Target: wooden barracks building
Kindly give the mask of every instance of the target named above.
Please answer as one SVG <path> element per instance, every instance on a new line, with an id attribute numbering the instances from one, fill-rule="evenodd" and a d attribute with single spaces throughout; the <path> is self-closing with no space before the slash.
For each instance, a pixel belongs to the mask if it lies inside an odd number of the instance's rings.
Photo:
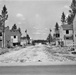
<path id="1" fill-rule="evenodd" d="M 75 17 L 72 24 L 71 25 L 67 24 L 61 25 L 59 28 L 59 32 L 57 33 L 56 31 L 54 34 L 59 36 L 54 36 L 59 39 L 56 39 L 56 41 L 63 41 L 64 45 L 65 46 L 69 46 L 74 44 L 75 46 L 76 44 L 76 15 Z"/>
<path id="2" fill-rule="evenodd" d="M 4 36 L 4 40 L 3 37 L 3 27 L 0 27 L 0 47 L 8 47 L 10 44 L 10 46 L 14 46 L 16 44 L 20 44 L 21 32 L 20 34 L 19 30 L 13 30 L 11 29 L 10 31 L 9 26 L 7 26 L 6 28 L 5 26 Z M 3 42 L 4 42 L 4 43 L 3 44 Z"/>

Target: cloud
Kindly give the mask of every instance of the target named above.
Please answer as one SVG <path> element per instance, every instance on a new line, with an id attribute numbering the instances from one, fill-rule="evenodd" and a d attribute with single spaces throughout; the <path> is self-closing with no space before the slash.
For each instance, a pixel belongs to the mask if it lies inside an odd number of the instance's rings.
<path id="1" fill-rule="evenodd" d="M 34 32 L 36 33 L 32 33 L 35 34 L 42 34 L 39 32 Z"/>
<path id="2" fill-rule="evenodd" d="M 70 7 L 66 5 L 65 4 L 64 8 L 69 9 L 70 9 Z"/>
<path id="3" fill-rule="evenodd" d="M 23 15 L 19 13 L 15 16 L 19 17 L 23 17 Z"/>
<path id="4" fill-rule="evenodd" d="M 32 34 L 42 34 L 44 32 L 41 30 L 37 30 L 37 31 Z"/>
<path id="5" fill-rule="evenodd" d="M 35 26 L 33 28 L 37 30 L 42 30 L 40 31 L 44 30 L 48 30 L 48 28 L 46 28 L 40 25 Z"/>
<path id="6" fill-rule="evenodd" d="M 48 28 L 44 28 L 44 30 L 48 30 Z"/>
<path id="7" fill-rule="evenodd" d="M 18 13 L 17 12 L 16 17 L 23 19 L 21 20 L 25 20 L 24 16 L 22 15 L 24 14 Z"/>
<path id="8" fill-rule="evenodd" d="M 45 35 L 47 33 L 43 30 L 38 30 L 32 34 L 38 35 L 36 34 L 40 35 L 41 34 Z"/>
<path id="9" fill-rule="evenodd" d="M 20 22 L 18 22 L 18 24 L 23 24 Z"/>
<path id="10" fill-rule="evenodd" d="M 37 32 L 33 32 L 34 35 L 42 35 L 40 34 L 45 35 L 47 30 L 50 30 L 48 28 L 44 28 L 38 29 L 40 28 L 32 27 L 37 30 L 35 31 Z"/>
<path id="11" fill-rule="evenodd" d="M 35 15 L 37 19 L 39 17 L 41 16 L 38 14 Z"/>
<path id="12" fill-rule="evenodd" d="M 33 28 L 37 30 L 41 29 L 35 26 Z"/>

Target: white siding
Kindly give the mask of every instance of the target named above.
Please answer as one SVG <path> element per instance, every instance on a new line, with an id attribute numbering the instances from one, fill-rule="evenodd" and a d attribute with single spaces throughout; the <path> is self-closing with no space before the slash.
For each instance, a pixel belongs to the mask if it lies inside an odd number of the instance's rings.
<path id="1" fill-rule="evenodd" d="M 73 40 L 64 40 L 64 36 L 64 35 L 68 37 L 73 35 L 73 30 L 69 30 L 69 34 L 66 34 L 66 30 L 62 30 L 64 29 L 61 27 L 60 28 L 60 38 L 63 42 L 64 41 L 64 45 L 67 46 L 71 45 L 72 43 L 73 45 Z"/>
<path id="2" fill-rule="evenodd" d="M 15 39 L 14 36 L 11 36 L 11 42 L 16 43 L 18 42 L 18 37 L 17 35 Z"/>
<path id="3" fill-rule="evenodd" d="M 21 40 L 21 45 L 26 45 L 28 42 L 27 38 L 26 40 Z"/>
<path id="4" fill-rule="evenodd" d="M 69 34 L 66 34 L 66 30 L 63 30 L 63 34 L 67 36 L 71 36 L 73 34 L 73 30 L 69 30 Z"/>
<path id="5" fill-rule="evenodd" d="M 73 44 L 73 40 L 65 40 L 64 43 L 65 46 L 72 46 Z"/>
<path id="6" fill-rule="evenodd" d="M 74 38 L 74 44 L 76 44 L 76 35 L 75 37 L 76 33 L 76 15 L 73 22 L 73 23 L 74 35 L 73 34 Z"/>
<path id="7" fill-rule="evenodd" d="M 60 27 L 60 38 L 63 42 L 64 40 L 64 33 L 62 27 Z"/>

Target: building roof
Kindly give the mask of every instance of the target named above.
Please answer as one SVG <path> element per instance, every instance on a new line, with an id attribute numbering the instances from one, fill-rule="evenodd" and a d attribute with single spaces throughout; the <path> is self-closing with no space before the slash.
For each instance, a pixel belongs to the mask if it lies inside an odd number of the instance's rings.
<path id="1" fill-rule="evenodd" d="M 0 31 L 3 31 L 3 27 L 4 26 L 0 26 Z M 9 31 L 9 26 L 8 26 L 4 28 L 6 31 L 8 29 Z"/>
<path id="2" fill-rule="evenodd" d="M 30 40 L 30 38 L 28 34 L 26 35 L 28 36 L 21 37 L 22 40 L 27 40 L 25 39 Z"/>
<path id="3" fill-rule="evenodd" d="M 73 30 L 73 25 L 64 24 L 66 25 L 61 25 L 64 31 L 65 30 Z"/>
<path id="4" fill-rule="evenodd" d="M 22 35 L 20 31 L 18 29 L 16 30 L 11 30 L 9 31 L 13 34 L 18 34 Z"/>
<path id="5" fill-rule="evenodd" d="M 21 37 L 21 40 L 25 40 L 28 39 L 24 36 L 25 37 Z"/>

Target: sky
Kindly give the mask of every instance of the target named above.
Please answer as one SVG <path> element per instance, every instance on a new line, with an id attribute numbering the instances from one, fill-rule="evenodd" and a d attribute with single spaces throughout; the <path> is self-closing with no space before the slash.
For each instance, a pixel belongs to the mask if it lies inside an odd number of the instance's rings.
<path id="1" fill-rule="evenodd" d="M 26 28 L 29 35 L 32 39 L 46 39 L 49 33 L 49 29 L 52 29 L 52 33 L 54 32 L 54 28 L 57 21 L 58 22 L 60 26 L 61 22 L 60 21 L 62 12 L 65 12 L 66 16 L 70 13 L 67 11 L 71 8 L 68 7 L 71 5 L 71 1 L 73 0 L 0 0 L 0 11 L 1 11 L 3 6 L 6 5 L 8 13 L 8 18 L 6 22 L 6 26 L 10 26 L 10 30 L 14 23 L 15 25 L 16 23 L 17 27 L 20 27 L 22 32 L 23 36 L 25 35 L 25 32 Z"/>

